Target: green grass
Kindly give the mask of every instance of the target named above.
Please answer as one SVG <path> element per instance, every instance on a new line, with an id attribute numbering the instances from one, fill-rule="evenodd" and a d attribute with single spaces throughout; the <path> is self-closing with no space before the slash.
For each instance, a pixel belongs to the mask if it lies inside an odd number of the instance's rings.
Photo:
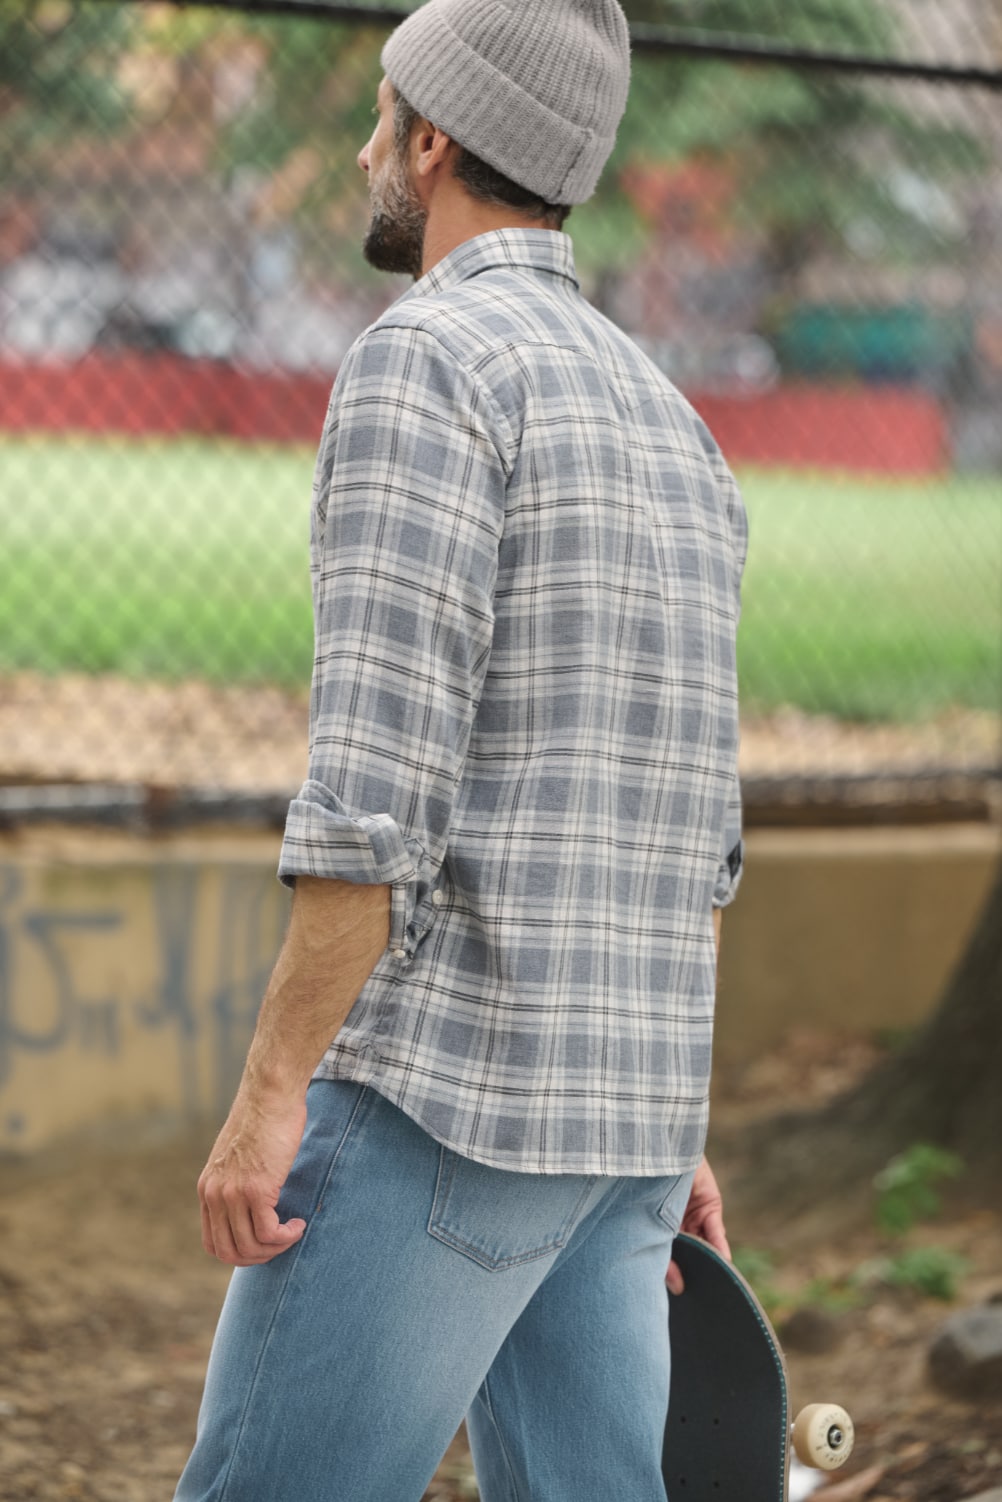
<path id="1" fill-rule="evenodd" d="M 266 681 L 292 685 L 308 682 L 311 660 L 311 612 L 308 576 L 308 534 L 313 454 L 305 449 L 187 441 L 73 440 L 0 441 L 0 665 L 55 672 L 70 669 L 169 678 L 196 676 L 219 681 Z"/>
<path id="2" fill-rule="evenodd" d="M 754 472 L 740 476 L 749 514 L 751 537 L 740 642 L 741 683 L 746 706 L 764 708 L 787 702 L 809 711 L 862 719 L 916 719 L 954 705 L 998 710 L 1002 693 L 1002 478 L 946 478 L 927 481 L 869 480 L 855 476 Z"/>
<path id="3" fill-rule="evenodd" d="M 0 440 L 0 669 L 112 671 L 141 676 L 306 684 L 312 651 L 307 546 L 313 453 L 305 449 L 202 442 L 8 437 Z M 1002 678 L 1002 481 L 947 478 L 928 482 L 870 481 L 856 477 L 758 471 L 741 475 L 752 531 L 740 650 L 745 704 L 761 711 L 783 704 L 855 718 L 914 719 L 954 705 L 997 709 Z"/>

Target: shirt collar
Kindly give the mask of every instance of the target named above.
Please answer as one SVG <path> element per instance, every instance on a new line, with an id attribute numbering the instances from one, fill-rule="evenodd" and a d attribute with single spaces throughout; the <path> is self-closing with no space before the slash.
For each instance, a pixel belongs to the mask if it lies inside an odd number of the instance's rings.
<path id="1" fill-rule="evenodd" d="M 579 287 L 574 261 L 573 244 L 569 236 L 561 232 L 539 229 L 506 228 L 485 233 L 463 243 L 419 279 L 403 297 L 433 295 L 449 289 L 489 269 L 501 266 L 526 269 L 562 277 Z"/>

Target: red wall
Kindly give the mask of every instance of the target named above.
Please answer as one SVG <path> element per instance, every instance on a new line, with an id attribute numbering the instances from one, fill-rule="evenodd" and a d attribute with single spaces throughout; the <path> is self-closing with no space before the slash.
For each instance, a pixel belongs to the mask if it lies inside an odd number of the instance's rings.
<path id="1" fill-rule="evenodd" d="M 913 475 L 942 472 L 949 463 L 949 436 L 945 412 L 935 397 L 907 388 L 880 387 L 838 388 L 800 384 L 784 386 L 748 398 L 692 395 L 693 402 L 730 462 Z"/>
<path id="2" fill-rule="evenodd" d="M 161 435 L 191 434 L 233 437 L 248 440 L 318 442 L 332 383 L 328 377 L 287 376 L 248 371 L 210 361 L 191 361 L 172 355 L 94 354 L 68 365 L 17 365 L 0 361 L 0 428 L 17 431 L 67 431 Z"/>
<path id="3" fill-rule="evenodd" d="M 0 361 L 0 429 L 11 431 L 67 431 L 161 435 L 200 434 L 264 441 L 316 443 L 320 434 L 332 381 L 326 377 L 262 374 L 208 361 L 191 361 L 169 354 L 94 354 L 70 365 L 21 365 Z M 747 397 L 692 394 L 692 398 L 730 462 L 921 475 L 944 470 L 948 462 L 948 430 L 941 404 L 926 394 L 903 388 L 836 388 L 798 384 Z"/>

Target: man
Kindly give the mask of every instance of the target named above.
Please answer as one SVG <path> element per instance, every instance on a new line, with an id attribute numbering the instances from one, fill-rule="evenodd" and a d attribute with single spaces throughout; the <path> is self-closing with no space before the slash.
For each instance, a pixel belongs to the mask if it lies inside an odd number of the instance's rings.
<path id="1" fill-rule="evenodd" d="M 629 341 L 582 300 L 562 223 L 569 206 L 589 198 L 613 143 L 629 86 L 629 34 L 617 0 L 429 0 L 387 42 L 375 132 L 358 159 L 371 184 L 370 261 L 419 280 L 352 348 L 336 383 L 316 468 L 312 544 L 316 640 L 309 778 L 290 810 L 279 871 L 296 888 L 289 933 L 267 992 L 237 1098 L 199 1183 L 205 1248 L 236 1270 L 211 1357 L 196 1446 L 176 1494 L 182 1502 L 417 1502 L 465 1414 L 484 1502 L 665 1502 L 659 1462 L 670 1370 L 663 1280 L 682 1217 L 727 1252 L 717 1188 L 703 1158 L 715 977 L 715 925 L 741 874 L 734 649 L 746 523 L 734 483 L 702 422 Z"/>

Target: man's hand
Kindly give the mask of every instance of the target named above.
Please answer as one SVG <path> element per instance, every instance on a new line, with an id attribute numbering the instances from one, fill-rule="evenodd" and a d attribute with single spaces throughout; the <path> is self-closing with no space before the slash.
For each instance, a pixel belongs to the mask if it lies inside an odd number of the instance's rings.
<path id="1" fill-rule="evenodd" d="M 722 1197 L 714 1175 L 705 1156 L 696 1172 L 690 1196 L 681 1227 L 681 1231 L 700 1236 L 716 1249 L 728 1261 L 732 1260 L 723 1220 Z M 684 1291 L 684 1282 L 678 1265 L 672 1260 L 668 1270 L 666 1281 L 670 1293 L 678 1294 Z"/>
<path id="2" fill-rule="evenodd" d="M 298 1096 L 265 1098 L 242 1086 L 198 1182 L 203 1244 L 206 1252 L 233 1266 L 251 1266 L 266 1263 L 299 1241 L 307 1225 L 301 1218 L 280 1224 L 276 1209 L 279 1195 L 299 1149 L 306 1121 L 306 1100 Z"/>

